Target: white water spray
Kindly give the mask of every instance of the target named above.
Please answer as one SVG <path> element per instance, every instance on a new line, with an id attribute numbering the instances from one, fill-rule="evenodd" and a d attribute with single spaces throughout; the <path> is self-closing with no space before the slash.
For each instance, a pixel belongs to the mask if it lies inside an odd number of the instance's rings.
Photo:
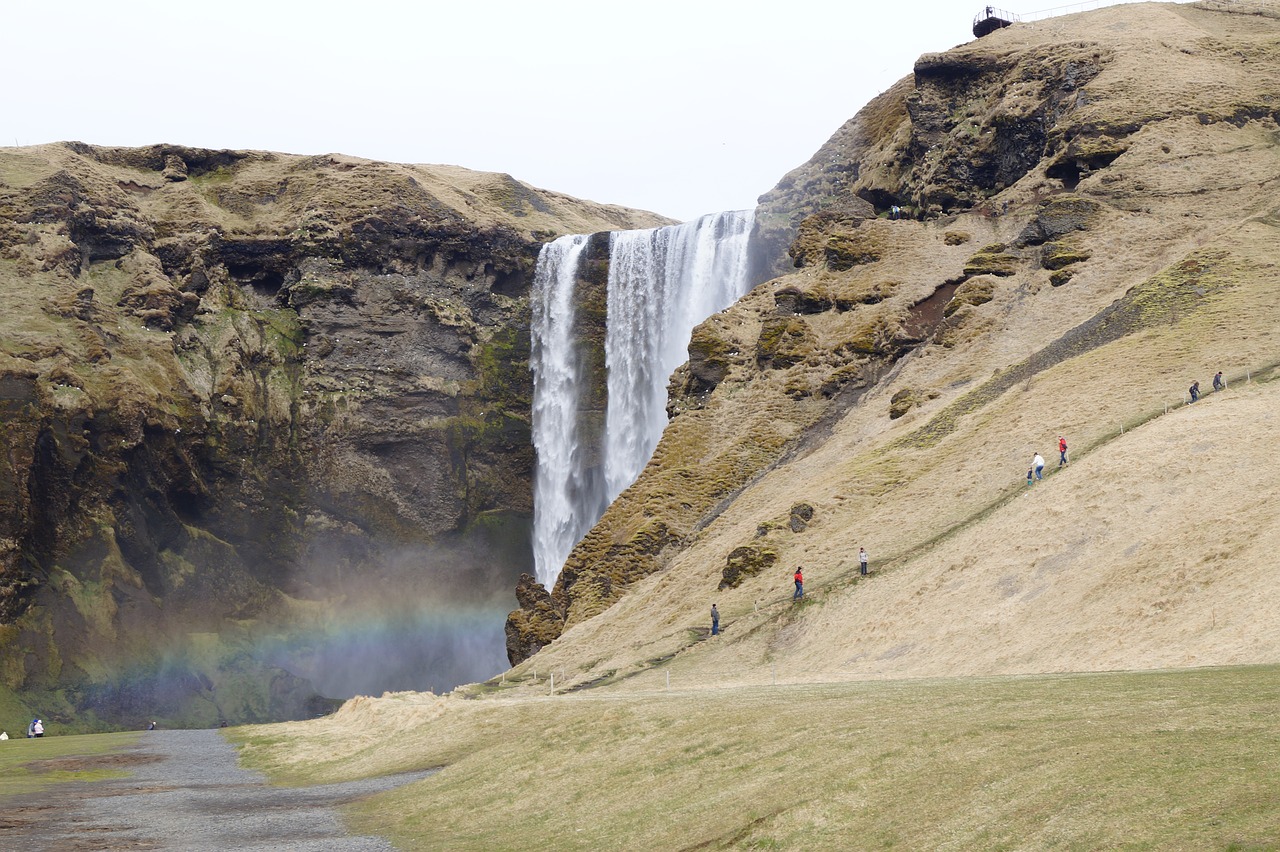
<path id="1" fill-rule="evenodd" d="M 666 425 L 667 382 L 671 373 L 685 361 L 693 326 L 734 303 L 747 289 L 747 243 L 754 219 L 752 210 L 712 214 L 678 226 L 611 233 L 606 337 L 607 401 L 605 433 L 596 447 L 588 444 L 592 437 L 579 434 L 578 416 L 586 379 L 574 335 L 574 281 L 586 236 L 563 237 L 543 248 L 535 275 L 531 365 L 534 373 L 533 438 L 538 457 L 535 481 L 534 550 L 537 579 L 550 588 L 572 549 L 601 516 L 608 504 L 637 478 L 651 456 Z"/>

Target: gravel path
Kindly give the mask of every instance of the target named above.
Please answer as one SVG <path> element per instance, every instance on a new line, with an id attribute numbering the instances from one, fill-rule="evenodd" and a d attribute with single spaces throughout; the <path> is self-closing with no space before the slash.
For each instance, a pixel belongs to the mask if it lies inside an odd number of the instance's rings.
<path id="1" fill-rule="evenodd" d="M 311 852 L 386 852 L 395 848 L 382 838 L 350 835 L 334 806 L 428 776 L 429 771 L 337 784 L 298 788 L 269 787 L 263 774 L 238 767 L 236 749 L 215 730 L 147 731 L 126 762 L 131 777 L 109 782 L 57 785 L 8 809 L 0 823 L 0 848 L 39 850 L 304 850 Z"/>

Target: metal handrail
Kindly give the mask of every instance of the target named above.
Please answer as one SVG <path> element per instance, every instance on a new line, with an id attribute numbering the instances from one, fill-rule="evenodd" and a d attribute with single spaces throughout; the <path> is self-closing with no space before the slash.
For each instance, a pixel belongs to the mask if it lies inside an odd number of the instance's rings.
<path id="1" fill-rule="evenodd" d="M 983 11 L 976 15 L 973 22 L 975 26 L 981 21 L 993 18 L 1011 23 L 1020 21 L 1021 19 L 1018 14 L 990 6 L 986 6 Z"/>

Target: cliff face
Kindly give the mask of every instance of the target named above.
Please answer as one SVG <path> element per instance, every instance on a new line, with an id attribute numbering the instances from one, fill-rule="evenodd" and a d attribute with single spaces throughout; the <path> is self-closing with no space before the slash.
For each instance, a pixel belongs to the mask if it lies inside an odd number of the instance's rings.
<path id="1" fill-rule="evenodd" d="M 1055 519 L 1048 530 L 1018 502 L 1027 460 L 1066 433 L 1080 452 L 1093 448 L 1118 462 L 1143 456 L 1138 445 L 1110 446 L 1122 426 L 1161 412 L 1196 377 L 1204 388 L 1215 369 L 1267 377 L 1275 364 L 1274 234 L 1280 68 L 1274 3 L 1125 5 L 1013 27 L 916 63 L 914 72 L 868 105 L 817 153 L 760 200 L 757 237 L 758 267 L 778 276 L 696 330 L 688 363 L 671 380 L 670 424 L 651 464 L 572 554 L 552 591 L 522 590 L 532 641 L 508 641 L 514 663 L 538 645 L 537 665 L 564 670 L 558 683 L 608 682 L 674 657 L 709 677 L 776 660 L 844 674 L 903 676 L 1159 665 L 1174 659 L 1257 661 L 1280 651 L 1270 630 L 1248 657 L 1228 631 L 1216 631 L 1192 650 L 1175 621 L 1132 620 L 1128 615 L 1171 607 L 1163 586 L 1147 584 L 1142 541 L 1158 534 L 1143 521 L 1122 529 L 1108 519 L 1135 503 L 1159 502 L 1190 488 L 1236 505 L 1222 481 L 1164 482 L 1170 491 L 1117 494 L 1128 480 L 1100 466 L 1055 504 L 1034 503 Z M 787 608 L 791 572 L 802 564 L 827 607 Z M 863 587 L 853 566 L 860 545 L 892 572 Z M 1199 540 L 1161 546 L 1175 572 L 1192 572 Z M 1268 601 L 1280 597 L 1277 584 L 1257 572 L 1230 578 Z M 1104 652 L 1088 640 L 1093 635 L 1134 635 L 1133 655 Z M 700 644 L 713 600 L 730 630 L 722 642 Z M 1050 567 L 1046 559 L 1082 572 L 1074 589 Z M 1179 617 L 1213 620 L 1200 599 Z M 998 644 L 985 633 L 997 612 L 1003 632 Z M 1197 518 L 1207 507 L 1190 500 L 1178 511 Z"/>
<path id="2" fill-rule="evenodd" d="M 586 203 L 527 187 L 510 178 L 450 168 L 397 166 L 338 156 L 306 157 L 182 148 L 111 149 L 72 143 L 0 152 L 0 637 L 0 679 L 57 720 L 125 722 L 153 715 L 193 724 L 296 716 L 312 710 L 317 692 L 361 688 L 359 676 L 344 682 L 325 639 L 355 622 L 408 624 L 411 645 L 459 641 L 431 633 L 423 612 L 505 610 L 516 576 L 528 567 L 532 452 L 529 439 L 528 292 L 540 244 L 556 234 L 664 224 L 652 215 Z M 469 674 L 428 653 L 392 647 L 343 663 L 417 670 L 436 664 L 437 684 Z"/>

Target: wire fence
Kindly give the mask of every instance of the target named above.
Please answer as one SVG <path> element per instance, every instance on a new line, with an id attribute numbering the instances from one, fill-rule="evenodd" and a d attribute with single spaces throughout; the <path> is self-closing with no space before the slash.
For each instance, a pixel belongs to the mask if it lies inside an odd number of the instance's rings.
<path id="1" fill-rule="evenodd" d="M 877 678 L 863 670 L 799 669 L 779 662 L 728 671 L 709 671 L 701 667 L 684 669 L 679 666 L 665 666 L 646 669 L 610 683 L 612 687 L 625 683 L 629 691 L 641 692 L 776 687 L 863 682 Z M 597 685 L 594 680 L 574 677 L 565 666 L 533 670 L 525 677 L 501 681 L 499 685 L 531 687 L 537 692 L 550 696 L 568 696 Z"/>

